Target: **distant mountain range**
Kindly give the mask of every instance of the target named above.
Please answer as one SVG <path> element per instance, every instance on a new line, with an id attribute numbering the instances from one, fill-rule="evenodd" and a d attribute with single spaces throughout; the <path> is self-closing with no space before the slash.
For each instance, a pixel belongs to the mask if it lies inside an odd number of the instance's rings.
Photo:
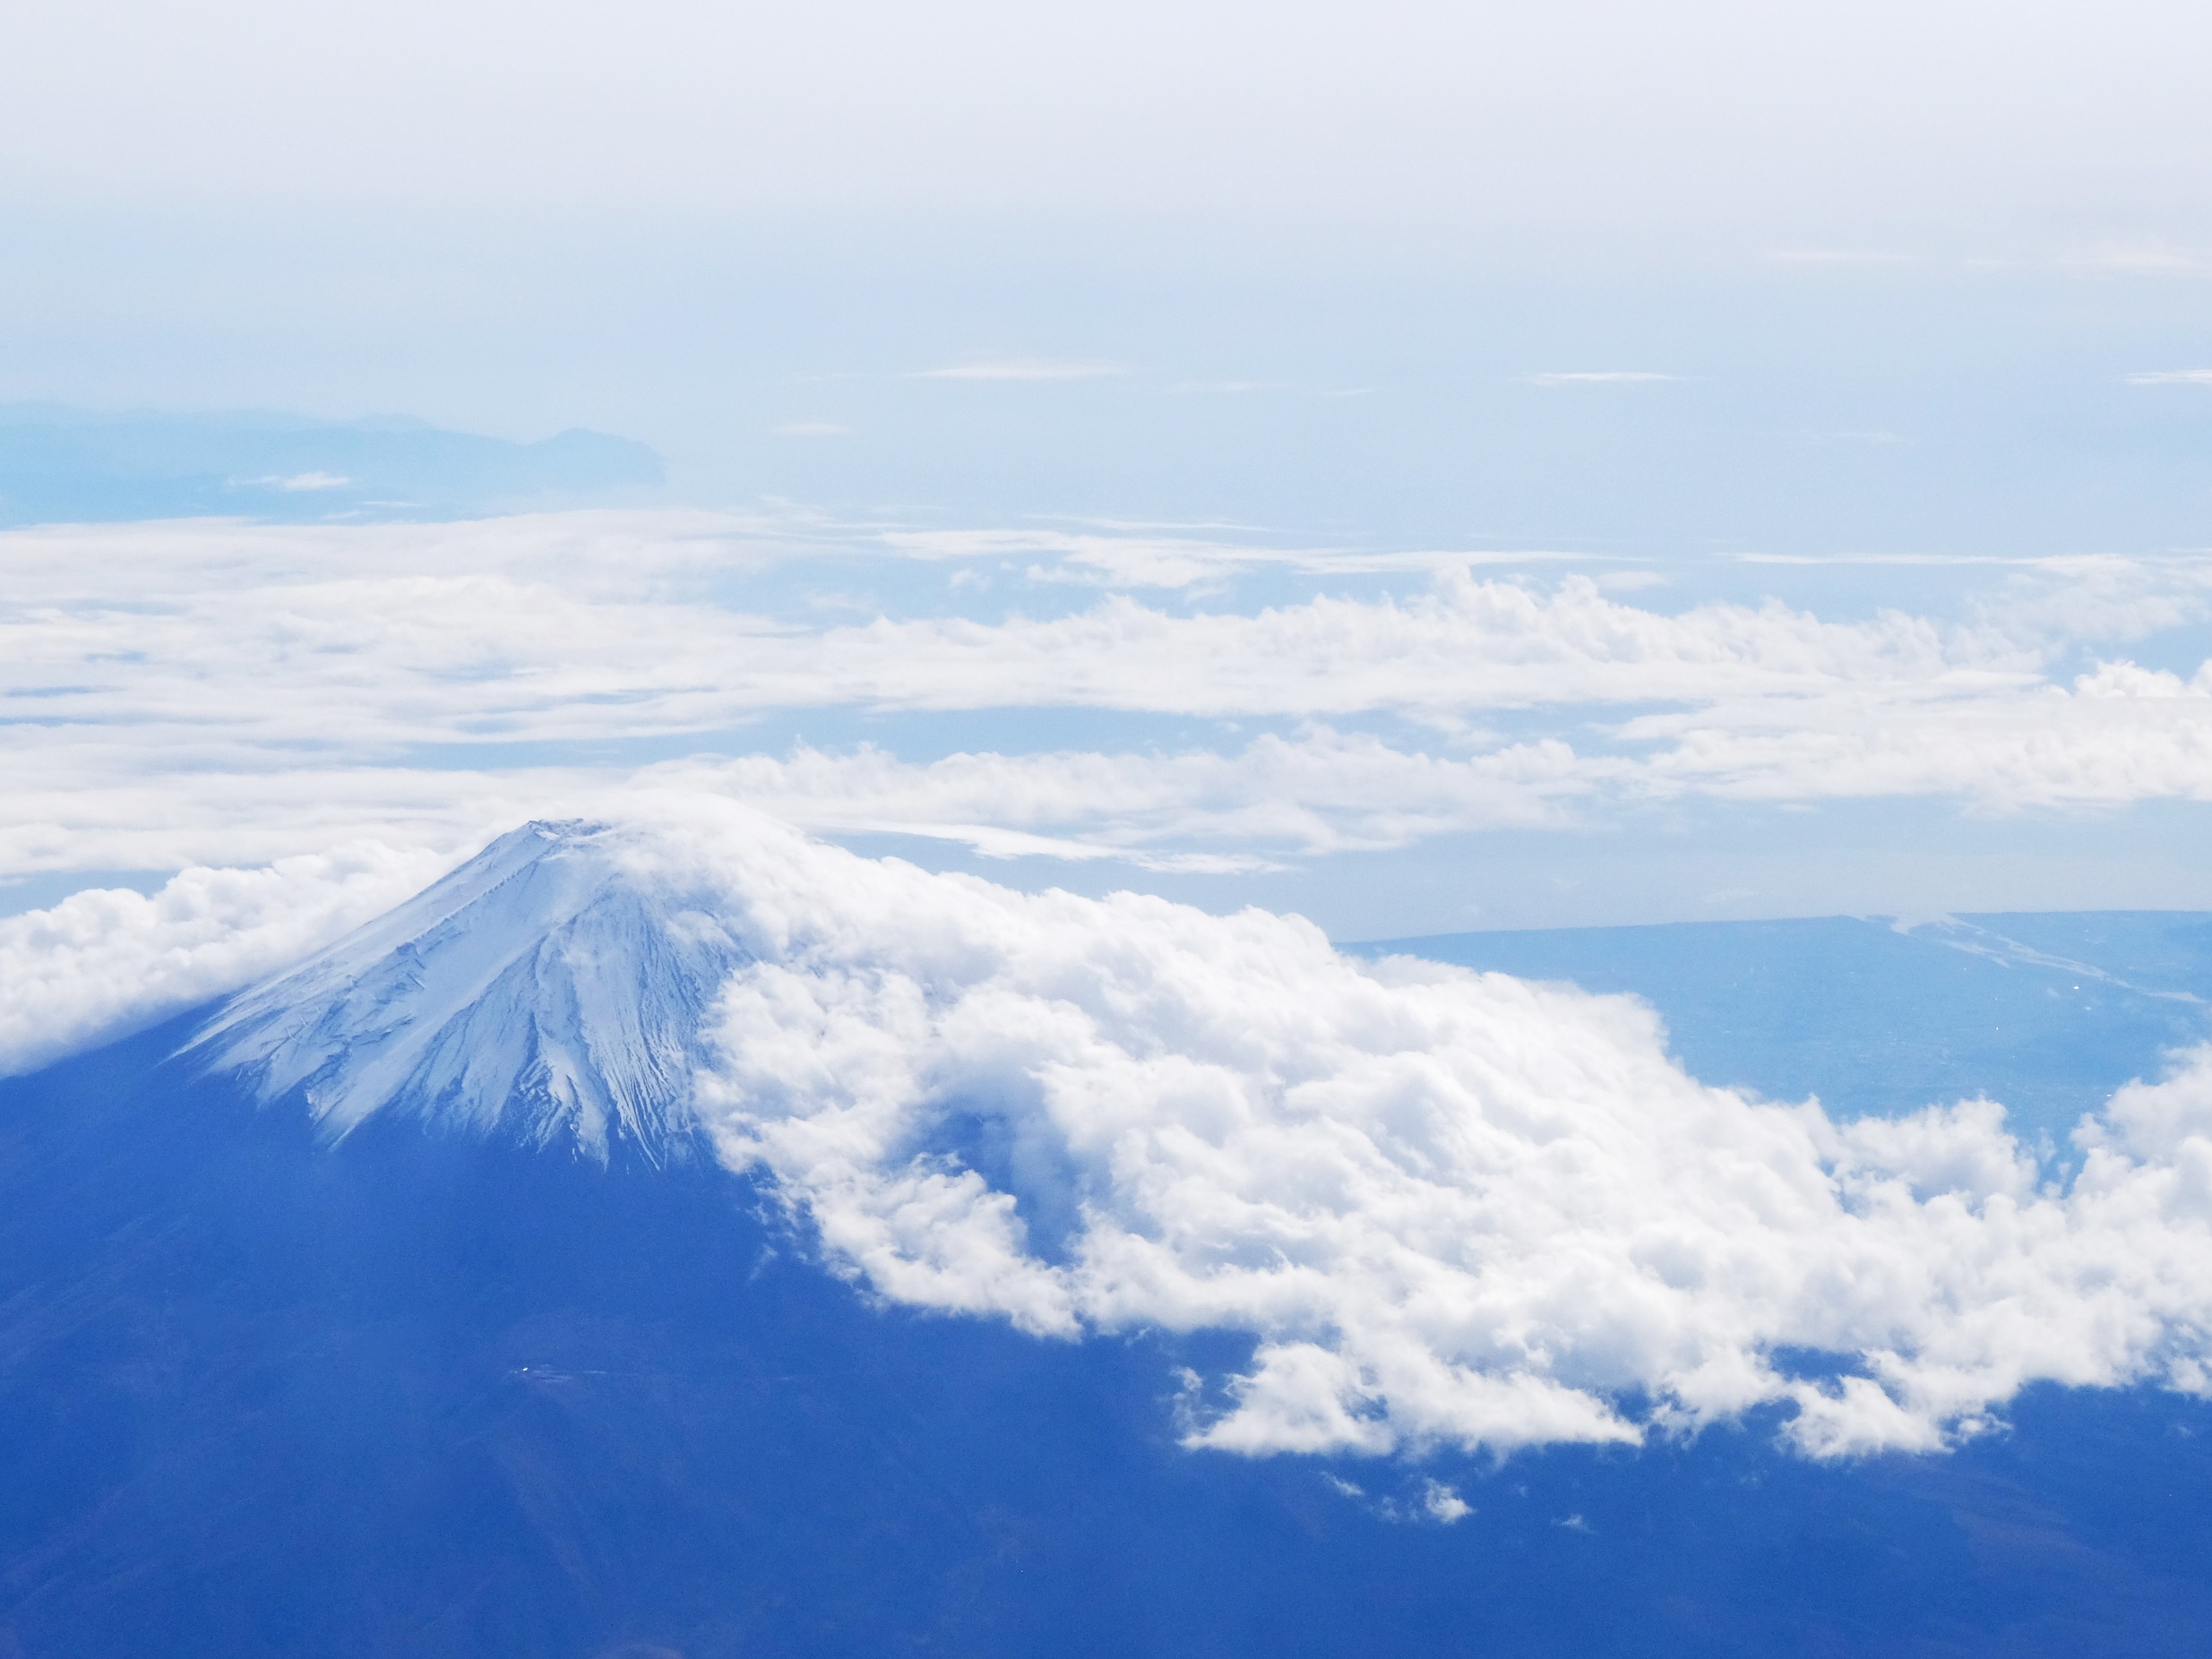
<path id="1" fill-rule="evenodd" d="M 0 525 L 64 521 L 109 521 L 208 515 L 282 520 L 431 518 L 529 506 L 570 505 L 615 494 L 649 492 L 663 481 L 662 463 L 650 448 L 630 440 L 577 428 L 530 443 L 447 430 L 417 420 L 392 417 L 336 422 L 271 412 L 178 413 L 151 411 L 93 412 L 46 404 L 0 405 Z"/>
<path id="2" fill-rule="evenodd" d="M 1052 1339 L 887 1304 L 829 1268 L 805 1217 L 707 1155 L 684 1105 L 704 1009 L 742 949 L 684 894 L 581 824 L 519 830 L 414 901 L 282 976 L 0 1088 L 0 1655 L 18 1659 L 757 1655 L 2197 1655 L 2212 1637 L 2212 1404 L 2170 1392 L 2032 1389 L 2013 1403 L 2010 1427 L 1943 1455 L 1819 1464 L 1777 1450 L 1771 1412 L 1686 1440 L 1516 1454 L 1236 1457 L 1179 1444 L 1179 1371 L 1237 1364 L 1251 1338 L 1206 1330 Z M 1803 1062 L 1874 1107 L 1934 1075 L 2036 1077 L 2055 1053 L 2077 1091 L 2199 1031 L 2211 950 L 2204 917 L 2015 918 L 1910 934 L 1857 921 L 1414 941 L 1483 966 L 1635 982 L 1668 1010 L 1683 1050 L 1782 1087 Z"/>

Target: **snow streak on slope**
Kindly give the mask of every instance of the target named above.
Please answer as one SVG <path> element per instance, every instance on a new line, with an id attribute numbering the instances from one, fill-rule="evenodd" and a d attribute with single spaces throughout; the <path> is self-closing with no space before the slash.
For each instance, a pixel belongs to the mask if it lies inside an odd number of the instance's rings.
<path id="1" fill-rule="evenodd" d="M 625 827 L 536 826 L 510 837 L 416 901 L 228 1010 L 202 1044 L 272 1096 L 298 1088 L 340 1129 L 387 1104 L 542 1139 L 663 1140 L 694 1122 L 727 1165 L 766 1173 L 837 1268 L 896 1302 L 1005 1319 L 1044 1337 L 1145 1328 L 1244 1332 L 1255 1345 L 1241 1373 L 1196 1380 L 1185 1403 L 1191 1442 L 1254 1454 L 1638 1440 L 1779 1405 L 1795 1444 L 1816 1455 L 1935 1447 L 1984 1427 L 2026 1383 L 2212 1385 L 2212 1051 L 2188 1056 L 2167 1082 L 2131 1085 L 2075 1134 L 2082 1166 L 2070 1186 L 2049 1182 L 1985 1100 L 1839 1126 L 1815 1105 L 1770 1105 L 1687 1077 L 1644 1004 L 1421 962 L 1352 962 L 1303 921 L 1252 910 L 1226 918 L 1143 896 L 1031 895 L 842 852 L 727 804 L 669 797 Z"/>
<path id="2" fill-rule="evenodd" d="M 687 1105 L 692 1072 L 705 1056 L 701 1029 L 712 998 L 744 954 L 720 925 L 661 881 L 628 881 L 585 826 L 535 824 L 511 833 L 435 886 L 287 975 L 237 1000 L 194 1041 L 217 1067 L 245 1071 L 264 1098 L 301 1090 L 317 1114 L 340 1134 L 387 1105 L 543 1143 L 566 1136 L 602 1157 L 615 1139 L 660 1156 L 691 1132 Z"/>

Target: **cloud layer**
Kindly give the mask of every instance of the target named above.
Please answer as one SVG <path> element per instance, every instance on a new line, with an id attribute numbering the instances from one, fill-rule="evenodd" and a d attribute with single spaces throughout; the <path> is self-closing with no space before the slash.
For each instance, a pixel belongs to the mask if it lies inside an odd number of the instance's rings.
<path id="1" fill-rule="evenodd" d="M 13 809 L 0 822 L 0 873 L 256 863 L 363 837 L 455 852 L 504 822 L 643 783 L 723 789 L 822 830 L 936 835 L 995 855 L 1112 856 L 1158 870 L 1227 871 L 1485 830 L 1609 821 L 1648 803 L 1941 797 L 1984 811 L 2111 805 L 2212 795 L 2212 699 L 2203 675 L 2135 664 L 2127 643 L 2199 624 L 2212 592 L 2212 560 L 2056 560 L 1994 568 L 1973 601 L 1949 618 L 1897 610 L 1838 619 L 1774 601 L 1669 603 L 1667 573 L 1558 556 L 1284 548 L 1257 535 L 1123 527 L 967 531 L 830 522 L 795 512 L 767 519 L 693 513 L 575 513 L 451 526 L 255 527 L 208 522 L 15 532 L 0 539 L 12 578 L 0 621 L 0 737 Z M 961 740 L 975 722 L 1009 710 L 1112 716 L 1088 747 Z M 934 721 L 926 757 L 847 735 L 859 721 Z"/>
<path id="2" fill-rule="evenodd" d="M 1244 1453 L 1357 1453 L 1647 1439 L 1779 1405 L 1789 1440 L 1812 1456 L 1936 1448 L 1984 1429 L 2026 1383 L 2212 1385 L 2212 1050 L 2182 1054 L 2165 1080 L 2131 1084 L 2076 1131 L 2071 1178 L 2044 1169 L 1986 1099 L 1935 1105 L 1908 1118 L 1836 1123 L 1814 1103 L 1771 1105 L 1685 1076 L 1646 1005 L 1407 959 L 1353 962 L 1304 922 L 1254 910 L 1223 918 L 1149 897 L 1033 894 L 843 852 L 724 801 L 674 794 L 636 798 L 629 827 L 571 834 L 563 890 L 671 916 L 736 964 L 705 1017 L 693 1105 L 727 1164 L 764 1171 L 835 1266 L 889 1302 L 1009 1321 L 1044 1338 L 1150 1328 L 1241 1332 L 1254 1345 L 1243 1368 L 1194 1381 L 1183 1405 L 1190 1443 Z M 46 952 L 56 1027 L 82 1032 L 135 986 L 140 1009 L 185 1000 L 330 931 L 334 917 L 409 873 L 377 860 L 203 879 L 143 909 L 79 901 L 19 926 L 18 956 Z M 495 955 L 535 949 L 521 938 L 482 941 Z"/>
<path id="3" fill-rule="evenodd" d="M 1190 1401 L 1192 1443 L 1258 1454 L 1638 1440 L 1786 1402 L 1793 1441 L 1816 1456 L 1932 1447 L 1981 1428 L 2028 1380 L 2100 1385 L 2148 1378 L 2201 1390 L 2212 1319 L 2212 1053 L 2185 1055 L 2168 1081 L 2131 1086 L 2077 1135 L 2084 1163 L 2069 1187 L 2049 1184 L 1987 1100 L 1932 1106 L 1910 1119 L 1836 1124 L 1816 1105 L 1765 1105 L 1683 1075 L 1645 1005 L 1407 960 L 1352 963 L 1304 923 L 1253 910 L 1225 919 L 1149 898 L 1032 895 L 850 855 L 716 812 L 626 845 L 619 855 L 653 879 L 719 883 L 718 917 L 758 959 L 731 976 L 717 1015 L 722 1062 L 700 1081 L 700 1106 L 729 1163 L 769 1170 L 832 1256 L 888 1300 L 1005 1319 L 1045 1337 L 1150 1327 L 1241 1330 L 1257 1342 L 1250 1367 Z M 1840 1376 L 1808 1376 L 1785 1361 L 1799 1350 L 1844 1356 Z"/>
<path id="4" fill-rule="evenodd" d="M 2083 1120 L 2063 1160 L 2020 1146 L 1993 1101 L 1938 1102 L 1906 1118 L 1836 1122 L 1816 1103 L 1767 1104 L 1686 1076 L 1645 1004 L 1407 959 L 1366 964 L 1339 956 L 1311 924 L 1255 909 L 1223 918 L 1144 895 L 1034 894 L 844 852 L 711 795 L 633 794 L 629 825 L 584 836 L 570 882 L 631 913 L 630 892 L 736 962 L 696 1037 L 692 1106 L 727 1164 L 766 1173 L 835 1267 L 891 1303 L 1009 1321 L 1046 1339 L 1143 1329 L 1237 1332 L 1252 1344 L 1248 1362 L 1192 1381 L 1181 1406 L 1189 1443 L 1243 1453 L 1364 1453 L 1648 1439 L 1776 1406 L 1792 1443 L 1815 1457 L 1934 1448 L 1987 1429 L 2027 1383 L 2212 1385 L 2212 1051 L 2192 1051 Z M 12 986 L 0 1068 L 18 1071 L 281 967 L 437 873 L 434 861 L 364 847 L 254 871 L 190 871 L 153 898 L 102 891 L 0 925 L 0 959 Z"/>

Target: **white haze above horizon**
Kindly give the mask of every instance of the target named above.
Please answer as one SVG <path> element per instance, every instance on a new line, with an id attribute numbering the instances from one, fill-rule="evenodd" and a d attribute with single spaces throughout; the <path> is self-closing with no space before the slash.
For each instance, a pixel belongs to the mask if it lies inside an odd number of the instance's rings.
<path id="1" fill-rule="evenodd" d="M 2168 0 L 2087 7 L 2059 3 L 1769 6 L 1721 0 L 1665 8 L 1588 0 L 1541 8 L 1402 0 L 1368 6 L 1209 2 L 1037 8 L 986 0 L 917 11 L 874 0 L 795 8 L 661 0 L 627 8 L 418 0 L 305 13 L 264 0 L 216 0 L 185 15 L 140 0 L 13 16 L 0 62 L 0 192 L 20 202 L 211 211 L 330 202 L 387 217 L 426 207 L 552 209 L 588 219 L 667 207 L 700 216 L 771 208 L 862 216 L 960 213 L 1192 221 L 1276 217 L 1325 246 L 1334 224 L 1426 247 L 1560 234 L 1620 235 L 1693 261 L 1717 245 L 1880 254 L 1934 235 L 2029 246 L 2212 227 L 2200 156 L 2212 133 L 2196 83 L 2210 35 L 2200 10 Z"/>

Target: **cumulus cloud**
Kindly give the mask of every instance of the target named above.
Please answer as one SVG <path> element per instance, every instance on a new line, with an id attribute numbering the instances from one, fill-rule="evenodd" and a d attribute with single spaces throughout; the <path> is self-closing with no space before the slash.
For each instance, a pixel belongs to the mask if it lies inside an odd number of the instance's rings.
<path id="1" fill-rule="evenodd" d="M 0 921 L 0 1076 L 20 1073 L 221 994 L 282 967 L 387 909 L 435 877 L 443 860 L 367 841 L 323 854 L 288 858 L 263 869 L 185 869 L 151 897 L 128 890 L 88 890 L 47 909 Z"/>
<path id="2" fill-rule="evenodd" d="M 1432 1480 L 1425 1483 L 1423 1495 L 1423 1506 L 1430 1517 L 1445 1525 L 1453 1524 L 1473 1512 L 1473 1509 L 1450 1487 L 1442 1483 Z"/>
<path id="3" fill-rule="evenodd" d="M 2132 1086 L 2076 1134 L 2080 1170 L 2063 1184 L 2006 1132 L 2001 1106 L 1980 1099 L 1839 1125 L 1813 1103 L 1767 1104 L 1684 1075 L 1646 1005 L 1411 960 L 1351 962 L 1302 921 L 1253 910 L 1224 918 L 1144 896 L 1031 895 L 826 847 L 728 804 L 667 797 L 638 826 L 595 833 L 576 854 L 683 906 L 735 946 L 736 967 L 710 1015 L 695 1109 L 727 1163 L 767 1173 L 835 1264 L 889 1302 L 1008 1321 L 1046 1339 L 1135 1328 L 1242 1331 L 1255 1345 L 1241 1371 L 1202 1380 L 1189 1415 L 1189 1443 L 1250 1455 L 1642 1441 L 1778 1405 L 1793 1443 L 1816 1457 L 1936 1448 L 1980 1431 L 2025 1384 L 2212 1386 L 2212 1049 L 2181 1055 L 2168 1079 Z M 1837 1356 L 1839 1368 L 1795 1369 L 1804 1352 Z"/>

